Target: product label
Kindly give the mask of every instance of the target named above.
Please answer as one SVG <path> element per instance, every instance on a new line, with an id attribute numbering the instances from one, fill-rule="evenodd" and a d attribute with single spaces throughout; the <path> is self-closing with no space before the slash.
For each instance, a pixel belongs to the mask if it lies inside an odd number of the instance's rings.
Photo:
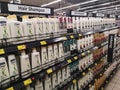
<path id="1" fill-rule="evenodd" d="M 44 64 L 48 62 L 47 50 L 46 47 L 42 47 L 41 55 L 42 53 L 41 57 L 42 55 L 42 64 Z"/>
<path id="2" fill-rule="evenodd" d="M 18 73 L 18 71 L 16 63 L 16 59 L 12 59 L 11 61 L 10 59 L 10 66 L 9 64 L 10 68 L 10 75 L 13 76 L 17 75 Z"/>

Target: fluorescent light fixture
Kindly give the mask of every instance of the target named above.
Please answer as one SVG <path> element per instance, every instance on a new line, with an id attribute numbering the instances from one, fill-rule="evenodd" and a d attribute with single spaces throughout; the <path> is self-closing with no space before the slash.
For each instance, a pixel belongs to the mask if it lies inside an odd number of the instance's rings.
<path id="1" fill-rule="evenodd" d="M 82 5 L 94 2 L 99 1 L 97 0 L 92 0 L 88 1 L 76 4 L 67 6 L 65 7 L 60 8 L 53 10 L 56 11 L 57 11 L 70 8 Z"/>
<path id="2" fill-rule="evenodd" d="M 55 1 L 45 4 L 41 5 L 41 7 L 45 7 L 50 5 L 63 1 L 61 0 L 53 0 Z"/>
<path id="3" fill-rule="evenodd" d="M 109 8 L 119 7 L 120 5 L 117 5 L 113 6 L 109 6 L 101 8 L 93 9 L 89 10 L 85 10 L 86 12 L 96 10 L 100 10 L 104 9 L 102 10 Z"/>
<path id="4" fill-rule="evenodd" d="M 96 7 L 97 6 L 102 6 L 112 4 L 110 3 L 106 3 L 102 4 L 91 6 L 83 8 L 79 8 L 78 10 L 83 10 Z"/>

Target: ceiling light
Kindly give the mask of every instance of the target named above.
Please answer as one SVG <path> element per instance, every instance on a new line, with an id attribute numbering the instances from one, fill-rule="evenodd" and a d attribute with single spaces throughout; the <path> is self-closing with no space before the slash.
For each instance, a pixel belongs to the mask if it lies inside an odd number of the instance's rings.
<path id="1" fill-rule="evenodd" d="M 56 11 L 57 11 L 70 8 L 82 5 L 94 2 L 99 1 L 97 0 L 92 0 L 88 1 L 76 4 L 67 6 L 65 7 L 60 8 L 53 10 Z"/>
<path id="2" fill-rule="evenodd" d="M 115 5 L 117 6 L 108 6 L 101 8 L 94 9 L 86 10 L 85 11 L 87 12 L 95 10 L 102 10 L 103 9 L 104 10 L 108 8 L 110 8 L 119 7 L 120 5 Z"/>
<path id="3" fill-rule="evenodd" d="M 96 7 L 98 6 L 102 6 L 112 4 L 110 3 L 106 3 L 102 4 L 91 6 L 83 8 L 79 8 L 78 10 L 83 10 Z"/>
<path id="4" fill-rule="evenodd" d="M 41 7 L 45 7 L 50 5 L 63 1 L 61 0 L 53 0 L 55 1 L 45 4 L 41 5 Z"/>

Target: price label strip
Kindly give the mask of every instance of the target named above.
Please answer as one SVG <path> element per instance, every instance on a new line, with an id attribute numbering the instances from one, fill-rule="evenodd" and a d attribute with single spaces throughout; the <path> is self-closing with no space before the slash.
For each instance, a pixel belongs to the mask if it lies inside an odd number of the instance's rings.
<path id="1" fill-rule="evenodd" d="M 83 34 L 79 34 L 80 38 L 82 35 Z"/>
<path id="2" fill-rule="evenodd" d="M 41 46 L 42 45 L 46 45 L 48 43 L 45 41 L 40 41 Z"/>
<path id="3" fill-rule="evenodd" d="M 4 49 L 0 49 L 0 55 L 5 54 L 5 53 Z"/>
<path id="4" fill-rule="evenodd" d="M 9 88 L 5 90 L 14 90 L 14 88 L 12 87 Z"/>
<path id="5" fill-rule="evenodd" d="M 74 84 L 77 82 L 75 78 L 73 81 L 73 85 Z"/>
<path id="6" fill-rule="evenodd" d="M 66 61 L 69 63 L 71 63 L 73 61 L 70 59 Z"/>
<path id="7" fill-rule="evenodd" d="M 30 78 L 24 81 L 24 85 L 27 86 L 31 84 L 32 82 L 32 80 Z"/>
<path id="8" fill-rule="evenodd" d="M 47 70 L 48 75 L 49 74 L 53 72 L 52 68 L 51 68 Z"/>
<path id="9" fill-rule="evenodd" d="M 81 74 L 84 76 L 87 74 L 84 72 Z"/>
<path id="10" fill-rule="evenodd" d="M 75 37 L 72 35 L 69 37 L 72 39 Z"/>
<path id="11" fill-rule="evenodd" d="M 75 55 L 74 60 L 77 60 L 79 58 L 76 56 Z"/>
<path id="12" fill-rule="evenodd" d="M 85 53 L 82 53 L 82 56 L 85 56 Z"/>
<path id="13" fill-rule="evenodd" d="M 25 50 L 26 49 L 26 45 L 19 45 L 17 46 L 18 50 Z"/>

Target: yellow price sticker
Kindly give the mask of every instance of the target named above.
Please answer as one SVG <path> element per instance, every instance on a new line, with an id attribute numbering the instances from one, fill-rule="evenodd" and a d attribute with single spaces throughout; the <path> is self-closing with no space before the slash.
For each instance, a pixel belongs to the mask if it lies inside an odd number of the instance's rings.
<path id="1" fill-rule="evenodd" d="M 48 43 L 45 41 L 40 41 L 41 46 L 42 45 L 46 45 Z"/>
<path id="2" fill-rule="evenodd" d="M 91 85 L 90 83 L 89 87 L 93 86 Z"/>
<path id="3" fill-rule="evenodd" d="M 32 82 L 32 80 L 30 79 L 28 79 L 24 81 L 24 85 L 26 86 L 31 84 Z"/>
<path id="4" fill-rule="evenodd" d="M 96 66 L 99 64 L 95 63 L 95 67 Z"/>
<path id="5" fill-rule="evenodd" d="M 52 68 L 51 68 L 47 70 L 48 75 L 49 74 L 53 72 Z"/>
<path id="6" fill-rule="evenodd" d="M 79 34 L 80 38 L 82 35 L 83 34 Z"/>
<path id="7" fill-rule="evenodd" d="M 87 74 L 84 72 L 81 74 L 84 76 Z"/>
<path id="8" fill-rule="evenodd" d="M 67 37 L 63 37 L 63 40 L 67 40 Z"/>
<path id="9" fill-rule="evenodd" d="M 85 53 L 82 53 L 82 56 L 85 56 Z"/>
<path id="10" fill-rule="evenodd" d="M 91 68 L 87 69 L 90 71 L 91 71 Z"/>
<path id="11" fill-rule="evenodd" d="M 71 63 L 73 61 L 70 59 L 66 61 L 69 63 Z"/>
<path id="12" fill-rule="evenodd" d="M 5 53 L 4 49 L 0 49 L 0 55 L 2 54 L 6 54 Z"/>
<path id="13" fill-rule="evenodd" d="M 74 60 L 77 60 L 79 58 L 76 56 L 75 55 Z"/>
<path id="14" fill-rule="evenodd" d="M 14 88 L 12 87 L 9 88 L 5 90 L 14 90 Z"/>
<path id="15" fill-rule="evenodd" d="M 87 52 L 90 53 L 89 49 Z"/>
<path id="16" fill-rule="evenodd" d="M 72 35 L 69 37 L 72 39 L 75 37 Z"/>
<path id="17" fill-rule="evenodd" d="M 73 84 L 77 83 L 76 82 L 75 78 L 73 81 Z"/>
<path id="18" fill-rule="evenodd" d="M 18 50 L 22 50 L 26 49 L 26 45 L 19 45 L 17 46 Z"/>

